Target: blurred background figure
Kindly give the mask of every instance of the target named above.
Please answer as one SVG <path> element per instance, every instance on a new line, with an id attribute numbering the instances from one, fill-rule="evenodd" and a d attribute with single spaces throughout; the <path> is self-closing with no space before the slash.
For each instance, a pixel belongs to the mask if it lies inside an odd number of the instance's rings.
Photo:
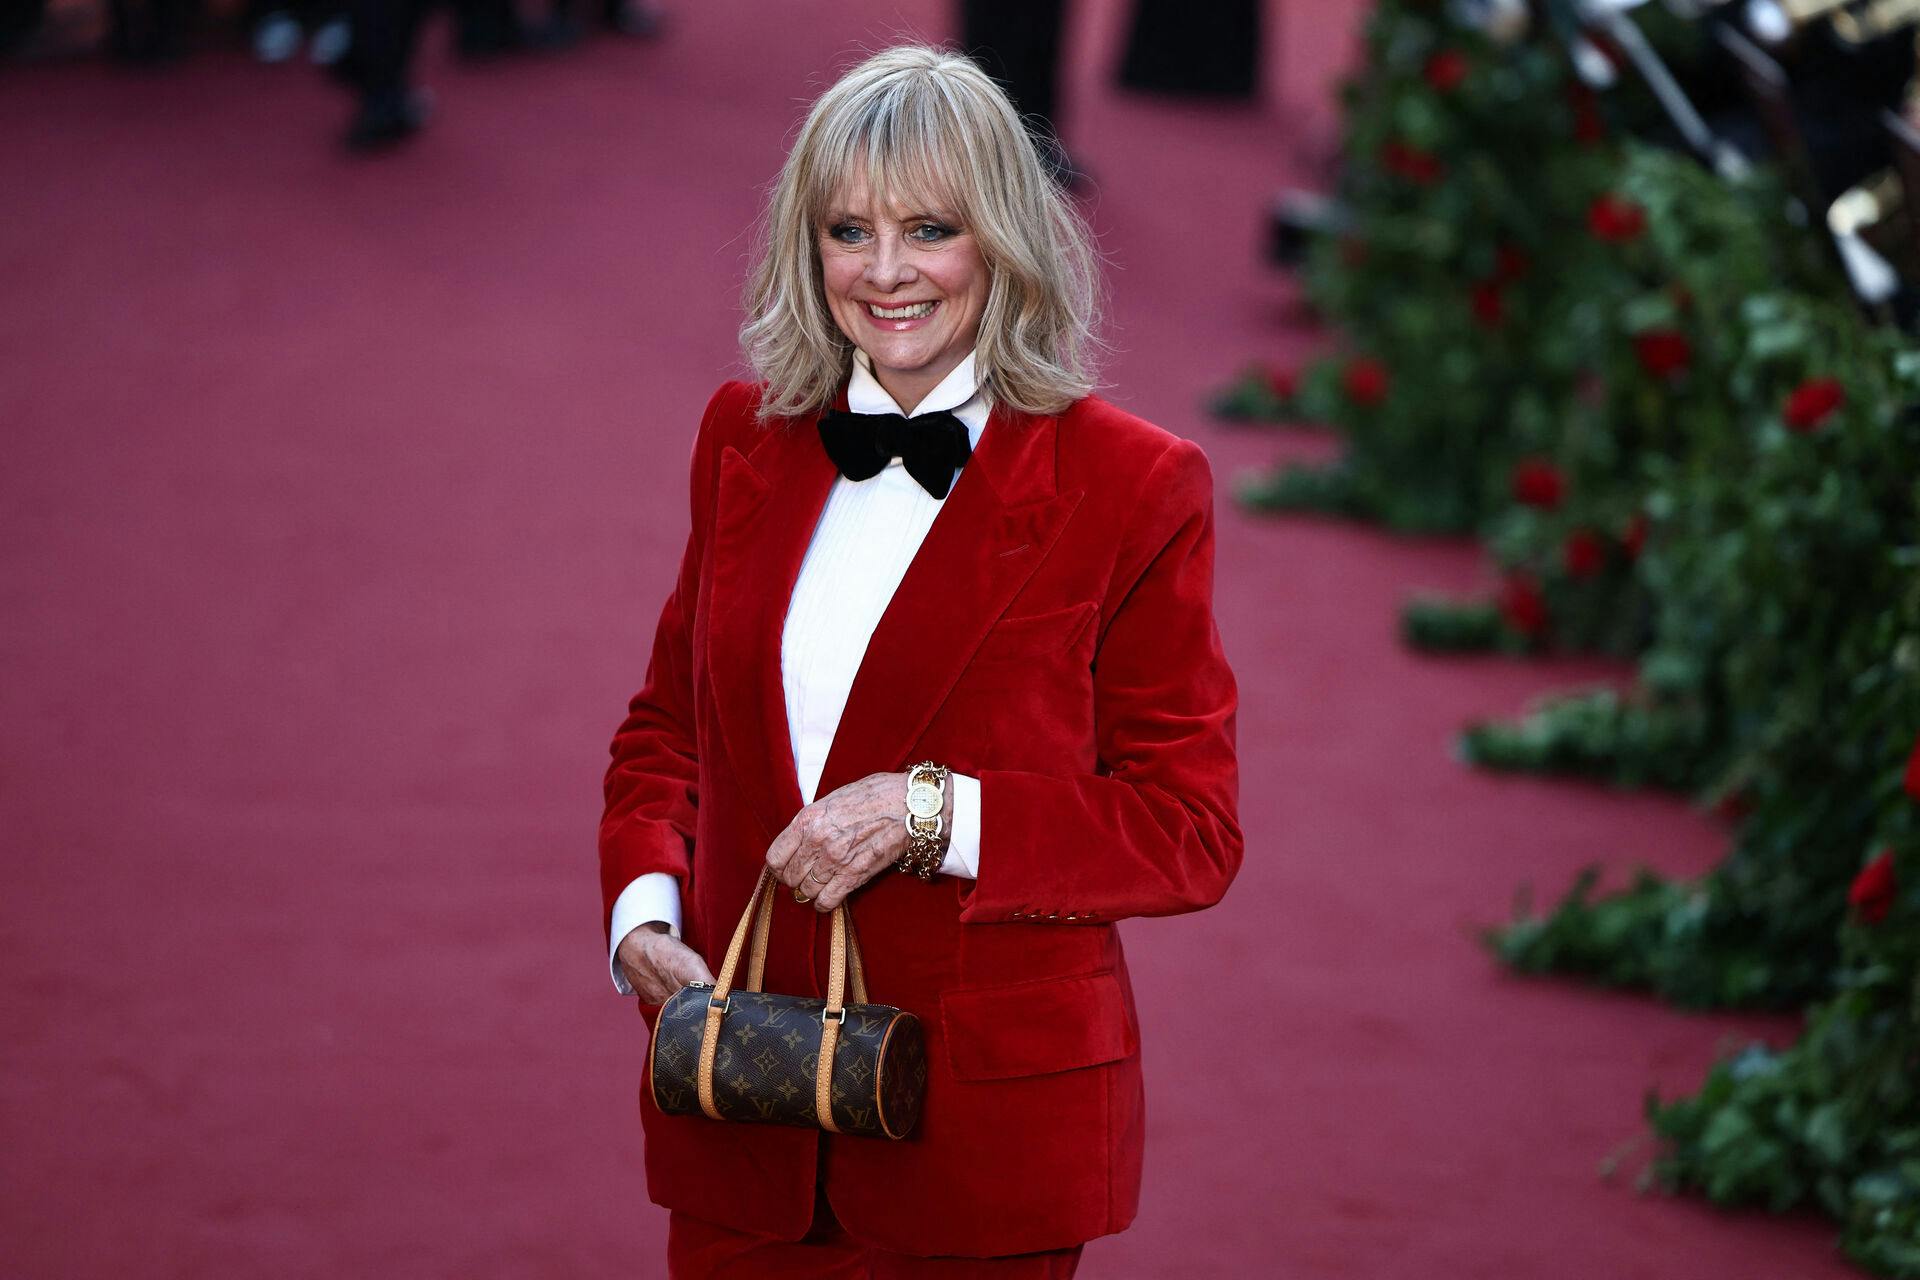
<path id="1" fill-rule="evenodd" d="M 1258 0 L 1214 0 L 1201 6 L 1176 0 L 1136 0 L 1119 78 L 1123 88 L 1153 92 L 1234 99 L 1252 99 L 1258 92 L 1261 39 L 1261 6 Z"/>
<path id="2" fill-rule="evenodd" d="M 1006 89 L 1034 136 L 1055 180 L 1070 188 L 1085 182 L 1085 174 L 1074 165 L 1060 138 L 1058 84 L 1066 6 L 1065 0 L 960 0 L 961 46 L 982 68 Z"/>
<path id="3" fill-rule="evenodd" d="M 24 45 L 39 29 L 44 19 L 46 5 L 45 0 L 8 0 L 0 6 L 0 55 L 10 54 Z"/>
<path id="4" fill-rule="evenodd" d="M 646 39 L 659 35 L 662 23 L 661 10 L 653 0 L 553 0 L 547 22 L 538 32 L 539 43 L 548 48 L 562 48 L 577 42 L 584 37 L 590 24 L 597 24 L 604 29 L 623 36 Z"/>
<path id="5" fill-rule="evenodd" d="M 182 30 L 187 0 L 109 0 L 110 27 L 107 47 L 111 56 L 125 62 L 140 64 L 157 64 L 177 58 L 182 52 Z"/>
<path id="6" fill-rule="evenodd" d="M 351 46 L 341 67 L 342 78 L 359 91 L 359 102 L 344 139 L 349 148 L 366 151 L 384 148 L 415 134 L 431 113 L 431 95 L 413 83 L 411 71 L 423 24 L 434 5 L 434 0 L 354 0 L 350 14 Z M 654 37 L 662 26 L 658 0 L 554 0 L 545 22 L 529 26 L 512 0 L 449 0 L 454 17 L 456 50 L 462 58 L 479 59 L 531 50 L 565 48 L 583 37 L 590 22 L 627 37 Z M 314 61 L 323 61 L 316 47 Z"/>
<path id="7" fill-rule="evenodd" d="M 1119 79 L 1123 88 L 1160 93 L 1245 100 L 1258 96 L 1261 37 L 1261 0 L 1217 0 L 1201 7 L 1176 0 L 1137 0 L 1133 7 Z M 1009 92 L 1040 146 L 1056 181 L 1069 188 L 1083 188 L 1088 178 L 1062 140 L 1059 79 L 1067 14 L 1066 0 L 961 0 L 959 10 L 962 48 Z"/>
<path id="8" fill-rule="evenodd" d="M 422 25 L 434 5 L 433 0 L 356 0 L 351 10 L 351 44 L 343 66 L 343 78 L 358 90 L 359 102 L 343 141 L 355 150 L 377 150 L 407 138 L 425 123 L 431 111 L 431 95 L 412 83 L 411 69 Z M 482 58 L 521 51 L 530 44 L 512 0 L 452 0 L 456 49 L 463 58 Z"/>
<path id="9" fill-rule="evenodd" d="M 344 56 L 351 42 L 351 30 L 344 3 L 339 0 L 250 0 L 246 12 L 252 48 L 256 59 L 264 63 L 280 63 L 294 58 L 306 43 L 310 60 L 316 65 L 330 66 Z"/>

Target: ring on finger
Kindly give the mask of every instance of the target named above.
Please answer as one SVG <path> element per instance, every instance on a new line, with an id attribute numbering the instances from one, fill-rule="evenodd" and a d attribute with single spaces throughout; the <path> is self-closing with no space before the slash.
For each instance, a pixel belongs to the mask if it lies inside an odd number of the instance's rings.
<path id="1" fill-rule="evenodd" d="M 820 876 L 816 879 L 815 873 L 821 869 L 817 863 L 808 869 L 803 879 L 824 885 L 830 881 L 832 877 L 831 871 L 824 875 Z"/>
<path id="2" fill-rule="evenodd" d="M 811 895 L 804 893 L 800 887 L 796 886 L 792 889 L 792 898 L 798 903 L 805 904 L 812 901 Z"/>

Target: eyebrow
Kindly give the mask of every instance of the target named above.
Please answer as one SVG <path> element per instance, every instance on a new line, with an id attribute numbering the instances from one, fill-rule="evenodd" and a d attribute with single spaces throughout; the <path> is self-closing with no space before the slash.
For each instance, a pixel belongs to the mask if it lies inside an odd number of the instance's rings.
<path id="1" fill-rule="evenodd" d="M 922 221 L 935 222 L 948 225 L 957 225 L 959 220 L 956 216 L 936 209 L 925 209 L 906 213 L 894 219 L 901 222 Z M 829 226 L 844 222 L 869 220 L 864 216 L 840 209 L 829 209 L 823 217 L 823 223 Z"/>

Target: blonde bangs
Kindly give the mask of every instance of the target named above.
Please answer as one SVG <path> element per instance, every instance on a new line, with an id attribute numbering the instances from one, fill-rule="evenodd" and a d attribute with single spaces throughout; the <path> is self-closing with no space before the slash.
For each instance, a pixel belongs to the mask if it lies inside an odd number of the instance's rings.
<path id="1" fill-rule="evenodd" d="M 833 122 L 823 131 L 799 194 L 809 226 L 818 231 L 845 209 L 842 199 L 861 186 L 883 207 L 920 212 L 938 209 L 971 223 L 972 211 L 964 207 L 958 186 L 945 176 L 955 171 L 957 157 L 951 156 L 943 132 L 931 126 L 923 103 L 902 102 L 897 105 L 879 97 L 859 117 Z"/>
<path id="2" fill-rule="evenodd" d="M 898 212 L 942 212 L 974 235 L 993 278 L 975 352 L 983 386 L 995 398 L 1027 412 L 1054 413 L 1093 389 L 1086 353 L 1092 342 L 1098 288 L 1090 239 L 1077 213 L 1047 175 L 1035 145 L 1002 91 L 967 58 L 924 46 L 903 46 L 875 55 L 847 73 L 813 105 L 769 198 L 758 259 L 747 288 L 741 342 L 748 364 L 765 384 L 762 419 L 806 416 L 828 406 L 846 375 L 853 348 L 831 319 L 820 281 L 817 237 L 857 187 Z"/>

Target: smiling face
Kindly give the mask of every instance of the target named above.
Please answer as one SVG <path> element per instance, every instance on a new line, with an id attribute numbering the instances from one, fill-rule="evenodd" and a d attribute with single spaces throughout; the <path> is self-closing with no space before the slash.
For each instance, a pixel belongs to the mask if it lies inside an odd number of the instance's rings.
<path id="1" fill-rule="evenodd" d="M 844 187 L 831 202 L 817 234 L 823 288 L 830 311 L 840 331 L 870 359 L 875 377 L 906 413 L 962 362 L 975 345 L 992 278 L 975 237 L 952 213 L 924 200 L 876 200 L 862 181 Z"/>

